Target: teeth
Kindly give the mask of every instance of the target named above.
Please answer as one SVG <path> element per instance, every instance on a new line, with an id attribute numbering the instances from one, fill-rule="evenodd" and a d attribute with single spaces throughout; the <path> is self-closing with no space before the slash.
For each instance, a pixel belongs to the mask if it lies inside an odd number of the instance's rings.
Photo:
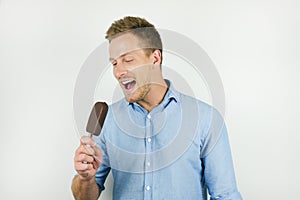
<path id="1" fill-rule="evenodd" d="M 127 81 L 122 81 L 122 84 L 125 85 L 131 82 L 133 82 L 133 80 L 125 80 Z"/>

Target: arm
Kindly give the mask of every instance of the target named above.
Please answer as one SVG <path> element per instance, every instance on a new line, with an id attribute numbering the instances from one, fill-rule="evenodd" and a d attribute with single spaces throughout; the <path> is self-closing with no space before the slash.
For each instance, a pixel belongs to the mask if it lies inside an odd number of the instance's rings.
<path id="1" fill-rule="evenodd" d="M 236 200 L 243 200 L 237 188 L 234 170 L 227 134 L 224 130 L 217 143 L 212 150 L 207 156 L 203 158 L 204 165 L 205 167 L 204 172 L 205 182 L 212 200 L 221 200 L 225 199 Z"/>
<path id="2" fill-rule="evenodd" d="M 208 133 L 205 138 L 205 151 L 202 155 L 202 160 L 204 164 L 204 175 L 205 183 L 207 187 L 212 200 L 223 200 L 227 199 L 234 200 L 243 200 L 237 188 L 234 170 L 231 153 L 229 141 L 226 127 L 222 117 L 216 110 L 214 110 L 209 123 L 207 133 Z"/>
<path id="3" fill-rule="evenodd" d="M 77 176 L 75 176 L 72 183 L 72 191 L 74 196 L 76 200 L 94 200 L 98 199 L 99 195 L 98 187 L 96 183 L 95 179 L 87 180 L 82 180 L 79 175 Z"/>
<path id="4" fill-rule="evenodd" d="M 97 200 L 100 194 L 97 184 L 95 180 L 95 176 L 98 169 L 102 162 L 102 151 L 96 146 L 96 142 L 90 137 L 82 137 L 80 145 L 76 151 L 74 159 L 75 170 L 77 171 L 78 175 L 74 177 L 71 188 L 74 196 L 76 200 Z"/>

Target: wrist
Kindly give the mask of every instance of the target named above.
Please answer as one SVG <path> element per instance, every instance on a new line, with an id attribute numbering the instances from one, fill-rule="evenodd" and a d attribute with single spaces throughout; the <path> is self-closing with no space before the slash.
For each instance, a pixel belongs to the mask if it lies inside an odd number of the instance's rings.
<path id="1" fill-rule="evenodd" d="M 80 177 L 78 177 L 80 181 L 80 182 L 88 184 L 94 183 L 95 181 L 94 177 L 84 177 L 80 175 L 78 176 Z"/>

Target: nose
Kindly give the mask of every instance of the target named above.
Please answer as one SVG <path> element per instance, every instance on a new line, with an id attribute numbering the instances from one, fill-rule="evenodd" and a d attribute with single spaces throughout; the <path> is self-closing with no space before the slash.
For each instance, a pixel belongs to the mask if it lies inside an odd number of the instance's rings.
<path id="1" fill-rule="evenodd" d="M 117 79 L 118 79 L 125 75 L 128 71 L 125 66 L 121 64 L 116 64 L 118 65 L 114 66 L 114 74 Z"/>

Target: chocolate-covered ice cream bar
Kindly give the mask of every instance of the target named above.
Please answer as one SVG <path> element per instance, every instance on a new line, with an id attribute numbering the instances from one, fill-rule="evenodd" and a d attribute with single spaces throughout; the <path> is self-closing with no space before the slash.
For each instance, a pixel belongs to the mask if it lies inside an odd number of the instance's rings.
<path id="1" fill-rule="evenodd" d="M 108 105 L 104 102 L 96 102 L 90 114 L 86 129 L 86 131 L 92 135 L 96 135 L 97 137 L 100 133 L 108 110 Z"/>

